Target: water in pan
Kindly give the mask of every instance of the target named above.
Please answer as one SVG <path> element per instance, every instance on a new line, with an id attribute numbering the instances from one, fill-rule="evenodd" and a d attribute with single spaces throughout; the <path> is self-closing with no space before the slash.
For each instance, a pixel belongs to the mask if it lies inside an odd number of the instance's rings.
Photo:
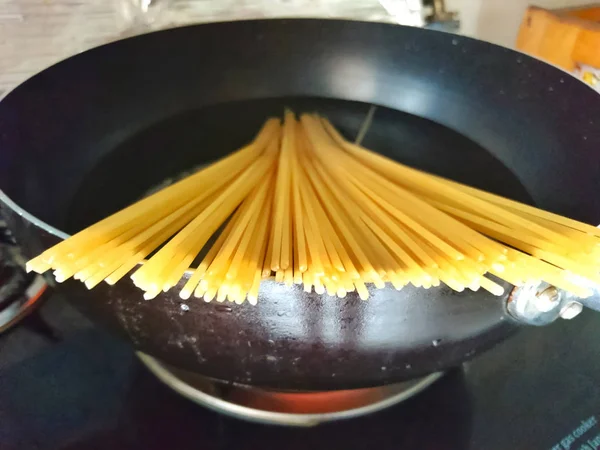
<path id="1" fill-rule="evenodd" d="M 206 166 L 206 164 L 200 164 L 188 170 L 183 171 L 165 179 L 161 182 L 153 186 L 143 193 L 140 197 L 140 199 L 150 196 L 171 185 L 193 174 L 202 168 Z"/>
<path id="2" fill-rule="evenodd" d="M 316 111 L 330 118 L 343 134 L 352 139 L 356 136 L 370 107 L 364 103 L 315 98 L 288 98 L 255 100 L 220 104 L 184 113 L 150 125 L 143 131 L 126 140 L 91 170 L 74 196 L 68 215 L 67 231 L 72 232 L 83 228 L 151 193 L 246 144 L 251 140 L 267 117 L 280 115 L 286 106 L 297 112 Z M 388 108 L 378 107 L 368 132 L 364 137 L 363 145 L 403 163 L 523 201 L 528 201 L 529 197 L 521 184 L 503 164 L 482 147 L 460 134 L 441 125 L 428 120 Z"/>

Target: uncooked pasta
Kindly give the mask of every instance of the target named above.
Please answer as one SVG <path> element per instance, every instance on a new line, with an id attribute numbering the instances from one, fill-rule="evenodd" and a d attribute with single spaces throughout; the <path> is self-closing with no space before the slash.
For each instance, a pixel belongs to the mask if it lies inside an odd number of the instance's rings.
<path id="1" fill-rule="evenodd" d="M 28 262 L 27 269 L 42 273 L 50 269 L 59 283 L 73 276 L 91 289 L 103 281 L 114 285 L 128 274 L 147 300 L 180 285 L 180 297 L 257 304 L 261 280 L 274 276 L 276 281 L 289 286 L 302 284 L 305 291 L 341 297 L 355 291 L 361 299 L 368 299 L 368 284 L 380 289 L 389 283 L 399 290 L 408 284 L 425 289 L 443 284 L 457 291 L 482 289 L 499 296 L 505 291 L 490 275 L 517 286 L 542 280 L 581 297 L 590 296 L 590 285 L 599 283 L 600 230 L 592 226 L 402 165 L 345 139 L 327 119 L 314 114 L 295 115 L 287 110 L 283 120 L 269 118 L 251 144 L 77 233 Z M 205 254 L 199 263 L 193 265 L 199 254 Z"/>

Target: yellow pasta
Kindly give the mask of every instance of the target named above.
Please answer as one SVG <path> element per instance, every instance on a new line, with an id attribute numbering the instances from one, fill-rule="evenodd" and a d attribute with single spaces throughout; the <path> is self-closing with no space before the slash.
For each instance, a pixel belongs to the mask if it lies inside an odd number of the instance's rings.
<path id="1" fill-rule="evenodd" d="M 270 118 L 249 145 L 78 233 L 29 261 L 26 268 L 41 273 L 51 270 L 60 283 L 72 277 L 83 282 L 90 289 L 105 281 L 112 286 L 128 274 L 147 300 L 179 286 L 181 299 L 200 298 L 209 301 L 257 304 L 262 279 L 272 277 L 289 288 L 301 284 L 304 291 L 343 298 L 353 292 L 365 301 L 369 296 L 369 285 L 380 289 L 387 283 L 400 290 L 409 283 L 426 290 L 444 284 L 457 291 L 482 289 L 494 295 L 503 295 L 504 287 L 489 278 L 488 274 L 519 287 L 528 282 L 544 281 L 581 297 L 590 296 L 590 285 L 600 284 L 600 231 L 595 227 L 399 164 L 344 139 L 331 123 L 316 115 L 304 114 L 299 118 L 286 109 L 283 121 Z M 202 251 L 205 255 L 196 267 L 190 267 Z"/>

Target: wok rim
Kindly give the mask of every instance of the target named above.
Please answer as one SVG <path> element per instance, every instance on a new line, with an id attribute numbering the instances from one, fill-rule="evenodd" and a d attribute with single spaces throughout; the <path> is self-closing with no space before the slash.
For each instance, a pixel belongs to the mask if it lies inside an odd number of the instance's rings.
<path id="1" fill-rule="evenodd" d="M 140 40 L 152 35 L 175 32 L 179 30 L 195 28 L 206 26 L 225 26 L 233 23 L 288 22 L 336 22 L 340 23 L 347 22 L 359 23 L 367 25 L 405 28 L 415 28 L 424 33 L 440 33 L 485 45 L 499 48 L 512 53 L 519 54 L 526 58 L 554 67 L 591 90 L 597 96 L 597 92 L 592 86 L 582 82 L 571 73 L 560 67 L 548 62 L 534 57 L 517 49 L 507 47 L 477 38 L 454 33 L 444 30 L 419 27 L 412 27 L 393 23 L 352 19 L 353 18 L 326 18 L 294 17 L 279 17 L 277 18 L 264 18 L 221 21 L 183 25 L 162 29 L 154 30 L 115 40 L 89 48 L 82 52 L 66 56 L 23 80 L 5 93 L 0 100 L 0 103 L 7 98 L 18 94 L 18 90 L 23 88 L 30 81 L 45 74 L 56 66 L 63 64 L 84 54 L 97 51 L 103 48 L 120 44 L 125 41 Z M 0 188 L 0 202 L 7 206 L 30 223 L 63 241 L 73 236 L 37 217 L 14 201 Z M 190 274 L 194 271 L 188 268 L 184 274 Z M 146 258 L 137 264 L 137 266 L 144 265 Z"/>

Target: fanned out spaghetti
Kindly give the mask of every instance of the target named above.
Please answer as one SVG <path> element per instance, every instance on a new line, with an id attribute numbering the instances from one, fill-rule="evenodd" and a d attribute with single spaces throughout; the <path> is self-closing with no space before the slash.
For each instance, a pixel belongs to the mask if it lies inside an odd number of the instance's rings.
<path id="1" fill-rule="evenodd" d="M 276 280 L 290 286 L 301 283 L 305 291 L 342 297 L 355 290 L 363 300 L 369 297 L 368 284 L 380 289 L 389 281 L 397 290 L 409 284 L 426 289 L 444 284 L 457 291 L 483 289 L 500 296 L 505 289 L 486 275 L 490 274 L 518 286 L 528 282 L 545 281 L 581 297 L 590 296 L 590 285 L 599 284 L 600 230 L 592 226 L 407 167 L 345 140 L 326 118 L 305 114 L 298 119 L 287 110 L 283 122 L 270 118 L 249 145 L 72 236 L 28 262 L 28 269 L 41 273 L 52 269 L 58 282 L 74 277 L 91 289 L 103 280 L 112 285 L 131 272 L 133 283 L 142 290 L 147 300 L 180 284 L 180 298 L 201 297 L 206 301 L 257 302 L 261 280 L 274 275 Z M 201 252 L 206 255 L 194 267 L 190 267 Z M 202 252 L 213 235 L 216 241 Z"/>

